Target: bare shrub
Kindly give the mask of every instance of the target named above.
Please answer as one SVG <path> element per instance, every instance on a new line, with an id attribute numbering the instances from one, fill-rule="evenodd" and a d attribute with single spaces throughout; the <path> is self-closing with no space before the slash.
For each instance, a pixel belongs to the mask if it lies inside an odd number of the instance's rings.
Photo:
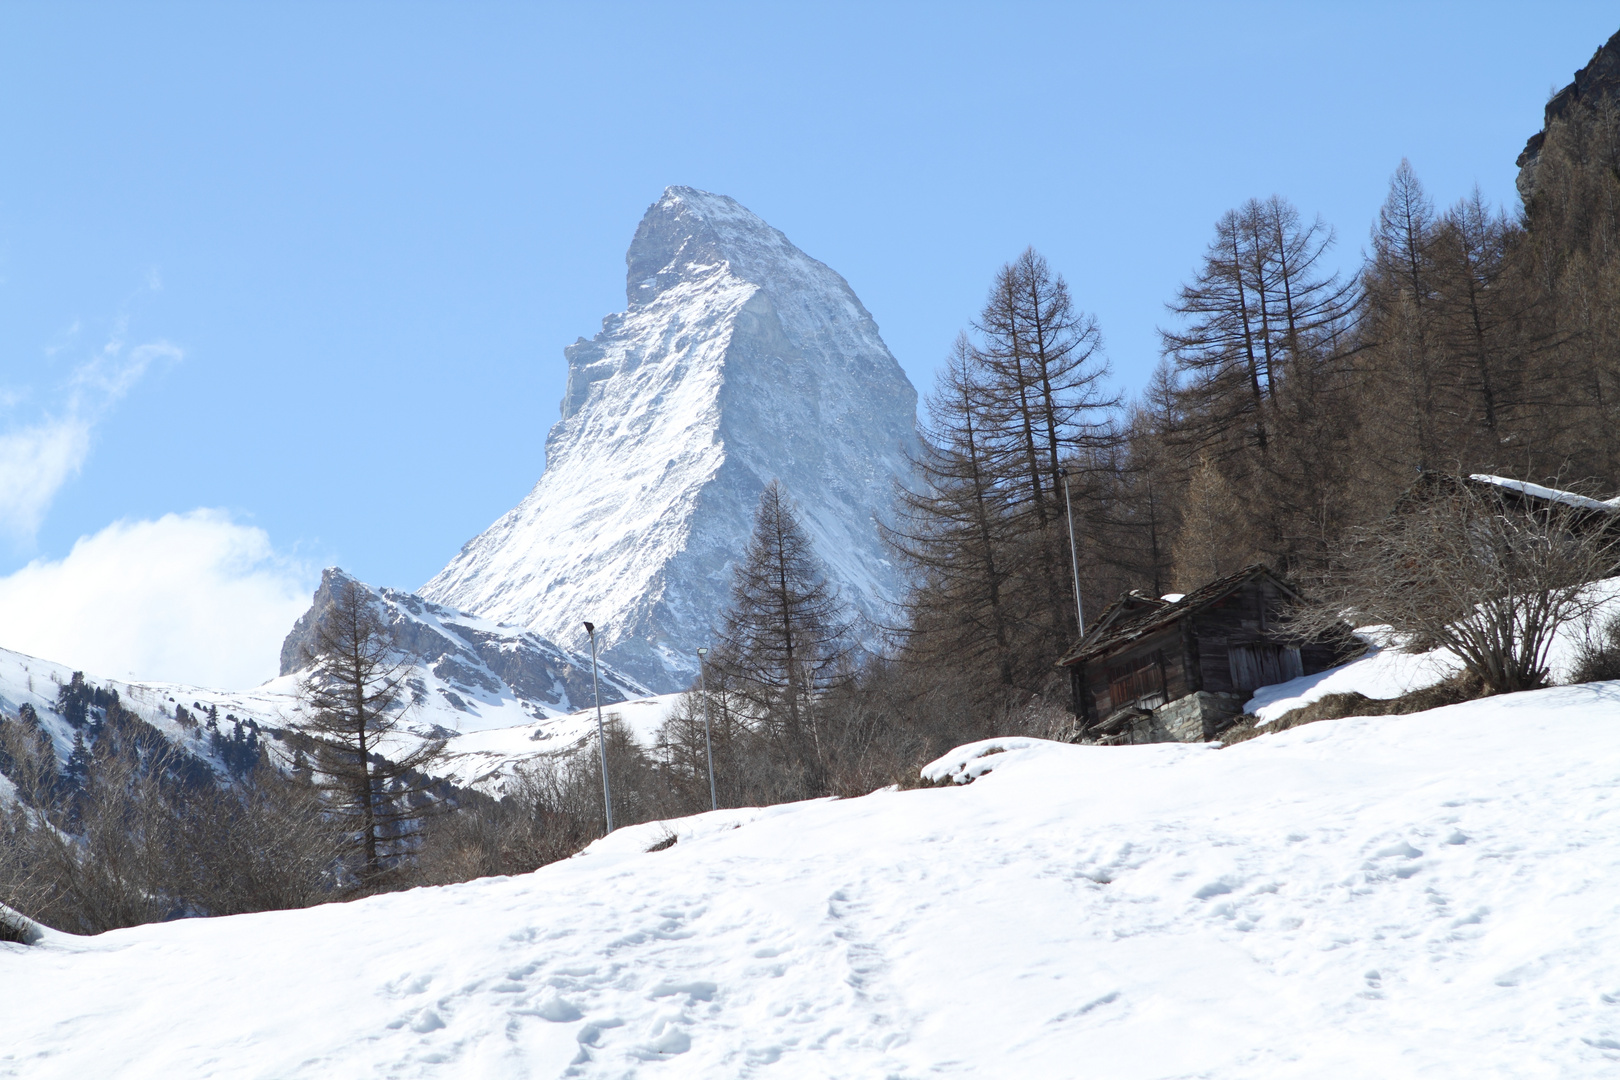
<path id="1" fill-rule="evenodd" d="M 1571 683 L 1581 683 L 1620 680 L 1620 616 L 1609 616 L 1593 633 L 1590 628 L 1578 646 L 1569 679 Z"/>
<path id="2" fill-rule="evenodd" d="M 519 766 L 499 800 L 477 791 L 456 791 L 454 810 L 426 820 L 412 884 L 443 884 L 487 876 L 526 873 L 576 853 L 605 832 L 600 757 L 594 741 L 568 756 L 543 758 Z M 683 812 L 671 809 L 663 774 L 616 714 L 605 717 L 609 777 L 614 799 L 614 821 L 619 828 Z"/>
<path id="3" fill-rule="evenodd" d="M 807 714 L 811 718 L 816 758 L 814 772 L 797 769 L 767 732 L 759 730 L 734 706 L 724 674 L 710 673 L 708 688 L 717 790 L 721 807 L 764 805 L 826 795 L 854 798 L 886 786 L 911 784 L 919 767 L 958 745 L 997 735 L 1028 734 L 1053 738 L 1073 717 L 1043 699 L 960 669 L 872 657 L 815 699 Z M 700 693 L 695 689 L 683 697 L 659 734 L 658 753 L 672 812 L 698 813 L 709 808 Z"/>
<path id="4" fill-rule="evenodd" d="M 1353 531 L 1315 591 L 1313 604 L 1298 614 L 1295 628 L 1305 634 L 1325 632 L 1342 619 L 1357 625 L 1386 625 L 1414 651 L 1444 646 L 1489 693 L 1507 693 L 1544 686 L 1548 679 L 1547 653 L 1558 628 L 1591 614 L 1599 600 L 1585 585 L 1615 573 L 1620 557 L 1608 515 L 1566 501 L 1534 502 L 1498 488 L 1451 479 L 1435 481 L 1379 525 Z"/>

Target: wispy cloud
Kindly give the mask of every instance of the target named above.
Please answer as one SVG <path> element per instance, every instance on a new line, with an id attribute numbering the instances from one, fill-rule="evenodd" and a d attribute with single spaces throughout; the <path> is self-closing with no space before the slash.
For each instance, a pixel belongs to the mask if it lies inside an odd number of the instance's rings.
<path id="1" fill-rule="evenodd" d="M 26 543 L 34 538 L 54 497 L 63 484 L 79 473 L 90 447 L 90 423 L 76 415 L 0 434 L 0 526 L 15 543 Z"/>
<path id="2" fill-rule="evenodd" d="M 90 357 L 74 366 L 65 381 L 41 393 L 26 388 L 0 387 L 0 535 L 19 545 L 31 544 L 61 487 L 80 473 L 91 451 L 94 428 L 153 366 L 181 361 L 183 352 L 165 340 L 131 346 L 126 342 L 127 317 L 119 317 L 108 340 Z M 48 355 L 69 351 L 66 344 L 47 350 Z M 70 341 L 80 332 L 77 322 L 66 334 Z"/>

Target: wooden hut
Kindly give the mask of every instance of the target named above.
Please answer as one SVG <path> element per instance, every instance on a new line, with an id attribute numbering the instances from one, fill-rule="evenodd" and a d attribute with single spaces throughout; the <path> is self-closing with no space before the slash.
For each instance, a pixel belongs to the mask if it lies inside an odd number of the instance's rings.
<path id="1" fill-rule="evenodd" d="M 1256 688 L 1324 670 L 1340 660 L 1341 645 L 1296 640 L 1278 625 L 1284 607 L 1300 598 L 1293 585 L 1257 563 L 1176 598 L 1160 598 L 1137 592 L 1128 593 L 1103 611 L 1078 644 L 1058 662 L 1070 672 L 1075 711 L 1085 733 L 1106 742 L 1197 741 L 1212 738 L 1233 720 Z"/>

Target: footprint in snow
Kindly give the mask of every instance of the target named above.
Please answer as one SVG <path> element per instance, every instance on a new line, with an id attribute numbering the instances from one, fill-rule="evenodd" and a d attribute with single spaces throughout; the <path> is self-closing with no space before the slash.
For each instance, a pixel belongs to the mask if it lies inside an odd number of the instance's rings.
<path id="1" fill-rule="evenodd" d="M 677 983 L 665 982 L 658 985 L 648 995 L 653 998 L 658 998 L 683 994 L 687 996 L 687 1004 L 694 1004 L 700 1001 L 707 1002 L 712 1000 L 717 990 L 717 984 L 705 981 L 695 981 Z"/>
<path id="2" fill-rule="evenodd" d="M 420 1011 L 410 1024 L 411 1029 L 420 1034 L 425 1034 L 446 1027 L 446 1023 L 434 1009 L 428 1008 Z"/>
<path id="3" fill-rule="evenodd" d="M 1120 999 L 1120 991 L 1112 991 L 1074 1009 L 1069 1010 L 1051 1017 L 1046 1023 L 1050 1025 L 1063 1023 L 1086 1015 L 1103 1006 L 1111 1004 Z"/>
<path id="4" fill-rule="evenodd" d="M 532 1015 L 554 1023 L 567 1023 L 581 1019 L 583 1014 L 575 1005 L 554 992 L 543 997 L 538 1005 L 531 1009 L 513 1010 L 517 1015 Z"/>

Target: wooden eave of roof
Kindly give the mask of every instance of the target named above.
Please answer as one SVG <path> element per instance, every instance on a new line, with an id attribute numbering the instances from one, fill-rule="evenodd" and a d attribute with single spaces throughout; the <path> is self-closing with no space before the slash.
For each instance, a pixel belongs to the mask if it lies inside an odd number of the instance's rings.
<path id="1" fill-rule="evenodd" d="M 1068 667 L 1141 640 L 1145 636 L 1198 612 L 1225 598 L 1256 576 L 1268 577 L 1293 598 L 1298 599 L 1300 595 L 1293 585 L 1262 564 L 1256 563 L 1207 583 L 1174 602 L 1161 602 L 1161 606 L 1123 621 L 1106 622 L 1110 614 L 1135 597 L 1128 593 L 1106 609 L 1096 625 L 1066 654 L 1058 661 L 1056 666 Z"/>
<path id="2" fill-rule="evenodd" d="M 1169 606 L 1170 602 L 1148 597 L 1134 592 L 1124 594 L 1105 608 L 1076 645 L 1059 663 L 1059 667 L 1066 662 L 1067 657 L 1107 636 L 1114 636 L 1141 619 L 1148 617 Z M 1132 604 L 1144 604 L 1143 609 L 1131 610 Z"/>

